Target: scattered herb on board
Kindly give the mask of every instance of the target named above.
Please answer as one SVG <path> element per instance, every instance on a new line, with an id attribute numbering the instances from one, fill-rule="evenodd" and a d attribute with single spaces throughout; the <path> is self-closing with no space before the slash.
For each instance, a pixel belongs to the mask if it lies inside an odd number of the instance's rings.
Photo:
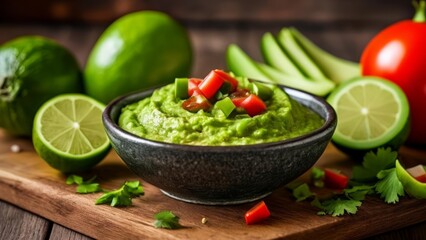
<path id="1" fill-rule="evenodd" d="M 320 209 L 318 215 L 325 215 L 340 216 L 346 214 L 355 214 L 358 210 L 366 196 L 370 194 L 378 194 L 387 204 L 394 204 L 398 202 L 400 197 L 405 195 L 404 189 L 395 172 L 395 163 L 397 159 L 397 152 L 393 151 L 389 148 L 380 148 L 375 152 L 371 151 L 366 154 L 361 165 L 353 167 L 353 174 L 350 183 L 348 187 L 334 194 L 333 198 L 321 199 L 312 192 L 307 184 L 305 183 L 297 187 L 292 187 L 292 193 L 297 202 L 313 198 L 311 205 Z M 325 176 L 320 168 L 313 168 L 311 178 L 313 185 L 322 188 Z"/>
<path id="2" fill-rule="evenodd" d="M 127 181 L 118 189 L 114 190 L 104 193 L 101 197 L 96 200 L 96 205 L 101 204 L 109 204 L 114 207 L 119 206 L 128 206 L 132 205 L 132 198 L 137 197 L 144 194 L 144 190 L 139 181 Z"/>
<path id="3" fill-rule="evenodd" d="M 96 183 L 92 182 L 96 179 L 96 176 L 93 177 L 86 181 L 83 180 L 83 177 L 76 175 L 69 175 L 66 180 L 66 184 L 70 185 L 75 184 L 77 184 L 76 192 L 79 193 L 83 194 L 99 192 L 103 190 L 101 188 L 99 184 L 100 183 Z"/>
<path id="4" fill-rule="evenodd" d="M 155 220 L 154 224 L 155 228 L 175 229 L 178 229 L 182 227 L 179 222 L 179 217 L 174 214 L 170 211 L 164 210 L 166 211 L 162 211 L 154 215 Z"/>

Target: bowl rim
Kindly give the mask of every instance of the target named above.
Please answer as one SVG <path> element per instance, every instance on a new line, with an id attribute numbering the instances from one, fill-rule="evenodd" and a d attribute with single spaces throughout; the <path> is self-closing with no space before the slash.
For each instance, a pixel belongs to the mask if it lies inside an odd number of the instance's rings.
<path id="1" fill-rule="evenodd" d="M 240 152 L 279 147 L 285 145 L 290 147 L 301 144 L 301 142 L 310 142 L 323 136 L 328 134 L 331 130 L 333 133 L 337 125 L 337 116 L 333 107 L 323 98 L 299 89 L 292 88 L 279 84 L 275 84 L 287 93 L 292 98 L 304 106 L 307 107 L 322 117 L 325 121 L 321 127 L 301 136 L 278 141 L 254 144 L 238 145 L 199 145 L 181 144 L 158 141 L 145 138 L 138 136 L 123 129 L 117 124 L 118 119 L 116 120 L 112 119 L 111 115 L 114 109 L 117 109 L 114 111 L 120 111 L 125 106 L 150 96 L 153 92 L 153 91 L 166 85 L 165 84 L 160 86 L 156 86 L 145 90 L 132 92 L 118 97 L 108 103 L 102 114 L 102 120 L 107 133 L 110 131 L 122 137 L 125 137 L 132 141 L 158 147 L 169 148 L 179 150 L 202 152 L 233 152 L 237 151 Z M 320 115 L 320 113 L 302 103 L 299 99 L 304 99 L 308 101 L 314 101 L 325 108 L 326 117 Z"/>

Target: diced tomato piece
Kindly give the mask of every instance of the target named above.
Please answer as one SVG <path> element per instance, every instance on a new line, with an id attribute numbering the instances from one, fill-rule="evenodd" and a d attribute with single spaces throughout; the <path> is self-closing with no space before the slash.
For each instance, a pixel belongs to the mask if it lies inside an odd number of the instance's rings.
<path id="1" fill-rule="evenodd" d="M 324 169 L 324 183 L 327 188 L 339 190 L 345 189 L 347 187 L 349 180 L 349 178 L 345 175 L 334 170 L 325 168 L 327 169 Z"/>
<path id="2" fill-rule="evenodd" d="M 238 89 L 238 90 L 230 94 L 229 96 L 236 107 L 242 107 L 241 104 L 250 94 L 249 90 L 245 89 Z"/>
<path id="3" fill-rule="evenodd" d="M 416 166 L 406 169 L 407 172 L 418 181 L 424 183 L 426 183 L 426 172 L 423 165 L 420 164 Z"/>
<path id="4" fill-rule="evenodd" d="M 225 82 L 227 82 L 231 84 L 231 88 L 229 92 L 230 93 L 234 92 L 237 89 L 238 85 L 238 80 L 233 77 L 229 74 L 222 70 L 217 69 L 213 70 L 216 74 L 217 74 L 222 78 L 223 78 Z"/>
<path id="5" fill-rule="evenodd" d="M 190 78 L 188 82 L 188 95 L 191 96 L 193 95 L 194 91 L 200 91 L 198 86 L 199 86 L 199 84 L 204 80 L 197 78 Z M 198 92 L 200 93 L 202 92 Z"/>
<path id="6" fill-rule="evenodd" d="M 207 112 L 211 110 L 212 106 L 212 105 L 202 94 L 200 95 L 194 95 L 189 98 L 182 103 L 182 108 L 190 112 L 198 112 L 199 110 L 203 110 Z"/>
<path id="7" fill-rule="evenodd" d="M 218 73 L 213 70 L 204 78 L 204 79 L 198 86 L 201 91 L 206 98 L 210 99 L 215 96 L 216 93 L 220 88 L 224 82 L 224 80 Z"/>
<path id="8" fill-rule="evenodd" d="M 245 220 L 247 225 L 253 224 L 264 220 L 268 218 L 270 216 L 270 212 L 266 205 L 264 201 L 261 201 L 261 202 L 257 204 L 245 213 Z"/>
<path id="9" fill-rule="evenodd" d="M 253 94 L 250 94 L 245 100 L 241 102 L 241 107 L 244 108 L 248 115 L 249 115 L 252 117 L 260 114 L 266 111 L 267 107 L 265 103 L 257 96 Z"/>

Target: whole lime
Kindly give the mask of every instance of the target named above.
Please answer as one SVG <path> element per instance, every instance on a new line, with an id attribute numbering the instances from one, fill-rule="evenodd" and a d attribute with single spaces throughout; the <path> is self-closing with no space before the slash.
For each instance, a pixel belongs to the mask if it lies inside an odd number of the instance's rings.
<path id="1" fill-rule="evenodd" d="M 173 82 L 176 77 L 186 77 L 190 74 L 192 62 L 192 48 L 190 39 L 185 29 L 175 20 L 166 14 L 154 11 L 140 11 L 123 16 L 111 24 L 102 34 L 89 55 L 84 73 L 85 77 L 85 88 L 88 95 L 102 102 L 107 103 L 118 96 L 134 91 Z"/>
<path id="2" fill-rule="evenodd" d="M 24 36 L 5 43 L 0 47 L 0 127 L 6 129 L 10 134 L 25 136 L 31 136 L 33 123 L 33 119 L 39 107 L 47 100 L 57 95 L 64 93 L 75 93 L 83 91 L 83 83 L 81 77 L 81 71 L 77 62 L 73 55 L 65 48 L 54 41 L 43 37 L 35 36 Z"/>

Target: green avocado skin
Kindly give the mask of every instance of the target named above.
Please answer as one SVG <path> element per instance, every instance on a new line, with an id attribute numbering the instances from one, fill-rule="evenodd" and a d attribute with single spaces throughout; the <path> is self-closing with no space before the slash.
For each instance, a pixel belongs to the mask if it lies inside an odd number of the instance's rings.
<path id="1" fill-rule="evenodd" d="M 102 102 L 106 103 L 121 95 L 131 92 L 173 82 L 176 77 L 188 77 L 191 71 L 192 59 L 192 48 L 189 36 L 184 28 L 176 21 L 164 13 L 153 11 L 140 11 L 123 16 L 111 24 L 102 34 L 96 43 L 88 58 L 84 73 L 85 79 L 85 88 L 88 95 Z"/>
<path id="2" fill-rule="evenodd" d="M 34 117 L 39 107 L 47 100 L 57 95 L 64 93 L 79 93 L 83 92 L 83 86 L 81 70 L 74 56 L 64 47 L 52 40 L 44 37 L 36 36 L 24 36 L 5 43 L 0 47 L 0 128 L 4 128 L 7 132 L 13 135 L 24 136 L 31 136 Z"/>

